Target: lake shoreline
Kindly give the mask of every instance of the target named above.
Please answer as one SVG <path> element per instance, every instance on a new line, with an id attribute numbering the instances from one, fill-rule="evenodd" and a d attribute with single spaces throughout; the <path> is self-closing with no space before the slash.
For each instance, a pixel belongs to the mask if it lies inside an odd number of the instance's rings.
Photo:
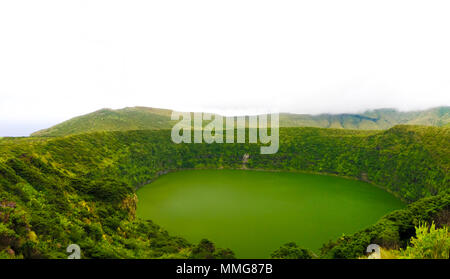
<path id="1" fill-rule="evenodd" d="M 213 168 L 203 167 L 201 168 L 186 168 L 172 169 L 158 172 L 155 178 L 150 180 L 144 181 L 146 182 L 140 184 L 134 188 L 136 192 L 141 188 L 152 183 L 160 177 L 166 174 L 176 172 L 188 170 L 238 170 L 251 171 L 274 172 L 299 173 L 320 175 L 337 177 L 347 179 L 364 182 L 383 190 L 387 192 L 400 200 L 406 204 L 412 203 L 399 195 L 399 194 L 389 190 L 381 185 L 377 184 L 372 181 L 351 176 L 345 176 L 337 174 L 324 172 L 320 172 L 301 170 L 289 170 L 271 169 L 253 168 L 243 167 L 237 168 L 227 167 Z"/>

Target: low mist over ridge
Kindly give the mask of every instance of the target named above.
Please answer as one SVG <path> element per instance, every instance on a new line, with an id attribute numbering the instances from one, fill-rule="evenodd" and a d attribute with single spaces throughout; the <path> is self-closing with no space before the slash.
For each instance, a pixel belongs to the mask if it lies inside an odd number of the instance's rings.
<path id="1" fill-rule="evenodd" d="M 436 126 L 448 126 L 450 122 L 450 106 L 443 106 L 424 110 L 404 112 L 393 109 L 382 109 L 370 110 L 360 114 L 321 114 L 317 115 L 284 113 L 280 113 L 280 127 L 308 127 L 331 128 L 366 130 L 374 130 L 387 129 L 396 125 L 401 124 Z M 171 116 L 172 110 L 144 107 L 128 107 L 121 109 L 103 109 L 84 115 L 76 117 L 46 129 L 35 132 L 30 136 L 60 136 L 90 132 L 101 131 L 117 131 L 136 130 L 159 129 L 170 129 L 177 122 L 171 120 Z"/>

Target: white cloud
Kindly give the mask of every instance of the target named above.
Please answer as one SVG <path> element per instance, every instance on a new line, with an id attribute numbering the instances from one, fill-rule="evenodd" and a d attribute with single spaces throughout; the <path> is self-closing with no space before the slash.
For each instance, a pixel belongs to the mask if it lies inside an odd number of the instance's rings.
<path id="1" fill-rule="evenodd" d="M 448 35 L 450 3 L 446 1 L 251 1 L 244 0 L 234 1 L 172 1 L 64 1 L 0 1 L 0 123 L 55 122 L 105 107 L 118 108 L 135 105 L 199 111 L 204 110 L 226 114 L 263 112 L 276 110 L 302 113 L 351 112 L 380 107 L 394 107 L 404 110 L 450 104 L 450 39 Z"/>

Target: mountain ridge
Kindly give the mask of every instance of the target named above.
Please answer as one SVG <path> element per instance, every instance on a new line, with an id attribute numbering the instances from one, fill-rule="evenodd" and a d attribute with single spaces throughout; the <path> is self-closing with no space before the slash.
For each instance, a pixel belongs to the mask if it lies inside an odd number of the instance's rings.
<path id="1" fill-rule="evenodd" d="M 400 124 L 435 126 L 446 126 L 450 125 L 450 106 L 442 106 L 424 110 L 420 110 L 403 112 L 395 109 L 381 109 L 369 110 L 362 113 L 322 114 L 314 115 L 308 114 L 280 113 L 280 127 L 309 127 L 366 130 L 384 130 Z M 135 107 L 127 107 L 120 109 L 112 109 L 104 108 L 85 115 L 78 116 L 48 128 L 34 132 L 30 136 L 43 137 L 50 137 L 101 131 L 118 131 L 137 130 L 160 129 L 170 129 L 178 121 L 172 121 L 171 116 L 172 110 L 166 109 L 137 106 Z"/>

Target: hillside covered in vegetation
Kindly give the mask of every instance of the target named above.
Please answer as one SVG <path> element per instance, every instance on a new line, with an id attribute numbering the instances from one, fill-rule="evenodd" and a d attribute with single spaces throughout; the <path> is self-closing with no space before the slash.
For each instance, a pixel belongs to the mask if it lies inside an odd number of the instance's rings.
<path id="1" fill-rule="evenodd" d="M 439 225 L 449 221 L 444 213 L 449 210 L 450 128 L 414 126 L 398 126 L 384 131 L 365 131 L 311 128 L 280 128 L 280 148 L 277 154 L 260 155 L 259 144 L 175 144 L 171 141 L 170 130 L 150 130 L 99 132 L 52 138 L 0 138 L 0 257 L 51 258 L 66 258 L 65 247 L 71 243 L 76 243 L 83 247 L 83 258 L 151 258 L 166 257 L 197 258 L 231 258 L 233 254 L 231 250 L 215 248 L 213 244 L 205 240 L 197 246 L 170 234 L 151 222 L 135 218 L 136 202 L 135 189 L 150 182 L 168 171 L 195 168 L 238 168 L 314 172 L 360 179 L 381 187 L 410 203 L 408 207 L 385 216 L 376 224 L 362 232 L 330 242 L 323 247 L 323 257 L 337 258 L 358 257 L 372 241 L 391 247 L 404 247 L 414 233 L 414 227 L 423 221 L 441 220 Z M 245 153 L 250 155 L 245 165 L 242 159 Z"/>
<path id="2" fill-rule="evenodd" d="M 280 127 L 310 127 L 367 130 L 374 130 L 387 129 L 400 124 L 438 126 L 443 126 L 450 123 L 450 107 L 438 107 L 436 108 L 420 111 L 401 112 L 393 109 L 380 109 L 369 111 L 359 114 L 325 114 L 315 115 L 284 113 L 280 113 Z M 176 122 L 171 120 L 171 110 L 142 107 L 131 107 L 117 110 L 107 109 L 102 109 L 95 112 L 74 118 L 49 128 L 33 133 L 32 136 L 45 136 L 50 137 L 101 131 L 118 131 L 135 130 L 158 129 L 171 129 Z"/>

